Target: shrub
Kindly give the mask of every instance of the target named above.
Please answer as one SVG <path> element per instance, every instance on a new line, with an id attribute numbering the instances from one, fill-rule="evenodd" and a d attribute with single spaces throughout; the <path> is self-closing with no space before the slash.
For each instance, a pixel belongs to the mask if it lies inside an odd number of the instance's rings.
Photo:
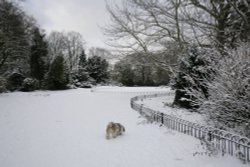
<path id="1" fill-rule="evenodd" d="M 233 128 L 237 131 L 247 136 L 250 136 L 250 132 L 249 127 L 250 121 L 250 43 L 245 44 L 241 43 L 237 49 L 227 50 L 227 55 L 222 55 L 217 57 L 217 64 L 212 67 L 215 72 L 212 80 L 205 80 L 204 83 L 207 87 L 208 97 L 205 97 L 202 92 L 195 89 L 191 89 L 187 90 L 187 94 L 191 96 L 195 97 L 194 103 L 200 106 L 199 111 L 204 113 L 208 115 L 210 119 L 218 128 Z"/>
<path id="2" fill-rule="evenodd" d="M 7 89 L 11 91 L 19 90 L 22 85 L 23 81 L 25 78 L 23 74 L 15 72 L 16 73 L 12 73 L 8 78 L 7 85 Z"/>
<path id="3" fill-rule="evenodd" d="M 29 92 L 29 91 L 33 91 L 39 89 L 39 81 L 37 79 L 29 78 L 25 78 L 23 81 L 22 85 L 20 89 L 20 91 Z"/>
<path id="4" fill-rule="evenodd" d="M 201 109 L 207 112 L 212 119 L 221 126 L 225 126 L 233 128 L 249 123 L 250 115 L 250 48 L 250 44 L 243 45 L 235 50 L 228 51 L 229 54 L 227 56 L 220 60 L 218 66 L 216 67 L 217 75 L 215 76 L 213 81 L 208 83 L 209 95 L 211 96 L 207 99 L 203 99 Z M 245 135 L 250 135 L 249 133 Z"/>

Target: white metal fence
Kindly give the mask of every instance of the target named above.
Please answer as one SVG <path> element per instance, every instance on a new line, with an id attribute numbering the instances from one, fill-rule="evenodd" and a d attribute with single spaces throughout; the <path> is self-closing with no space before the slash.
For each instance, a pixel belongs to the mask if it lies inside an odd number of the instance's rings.
<path id="1" fill-rule="evenodd" d="M 229 154 L 233 156 L 237 156 L 244 161 L 250 163 L 250 142 L 249 138 L 248 138 L 233 134 L 223 130 L 204 126 L 194 123 L 166 114 L 151 109 L 146 107 L 142 104 L 135 103 L 136 101 L 141 100 L 148 98 L 167 96 L 172 95 L 172 93 L 159 93 L 161 94 L 156 94 L 144 95 L 138 96 L 131 98 L 131 107 L 138 112 L 148 120 L 152 122 L 154 121 L 162 124 L 169 128 L 185 134 L 193 136 L 200 139 L 207 137 L 209 141 L 211 141 L 215 147 L 223 153 Z"/>

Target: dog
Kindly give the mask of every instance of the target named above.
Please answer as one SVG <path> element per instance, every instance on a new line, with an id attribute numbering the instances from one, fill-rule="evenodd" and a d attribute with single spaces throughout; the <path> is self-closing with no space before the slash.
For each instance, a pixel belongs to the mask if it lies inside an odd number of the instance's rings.
<path id="1" fill-rule="evenodd" d="M 125 131 L 125 130 L 124 126 L 119 123 L 109 122 L 106 129 L 106 139 L 110 139 L 112 136 L 112 138 L 116 138 L 117 136 L 122 135 Z"/>

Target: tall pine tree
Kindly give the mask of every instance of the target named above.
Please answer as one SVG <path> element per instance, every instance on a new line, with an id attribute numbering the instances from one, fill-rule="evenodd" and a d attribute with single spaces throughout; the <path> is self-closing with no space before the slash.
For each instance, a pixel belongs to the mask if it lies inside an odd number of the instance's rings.
<path id="1" fill-rule="evenodd" d="M 179 66 L 179 70 L 177 73 L 176 77 L 173 78 L 173 83 L 172 87 L 176 90 L 175 94 L 175 98 L 173 104 L 184 108 L 190 109 L 194 109 L 200 107 L 193 103 L 196 99 L 194 96 L 189 94 L 187 90 L 193 89 L 201 92 L 205 98 L 208 98 L 209 94 L 208 95 L 208 90 L 206 82 L 212 80 L 212 79 L 214 72 L 212 64 L 213 64 L 213 60 L 215 55 L 212 50 L 202 48 L 195 46 L 189 46 L 183 58 L 181 60 L 180 58 Z"/>
<path id="2" fill-rule="evenodd" d="M 95 80 L 97 82 L 95 83 L 100 83 L 105 81 L 105 80 L 109 78 L 108 67 L 108 62 L 104 59 L 100 58 L 102 57 L 97 56 L 93 56 L 93 57 L 88 58 L 87 63 L 87 70 L 89 74 L 89 76 Z"/>
<path id="3" fill-rule="evenodd" d="M 44 38 L 45 35 L 40 33 L 39 28 L 34 28 L 33 33 L 33 37 L 31 49 L 30 66 L 31 76 L 40 81 L 38 82 L 41 84 L 42 79 L 43 80 L 46 73 L 48 69 L 48 45 Z"/>
<path id="4" fill-rule="evenodd" d="M 50 69 L 48 73 L 47 82 L 48 89 L 53 90 L 60 90 L 67 89 L 67 84 L 69 84 L 69 70 L 63 56 L 62 55 L 58 55 L 51 64 Z"/>
<path id="5" fill-rule="evenodd" d="M 87 61 L 85 51 L 83 50 L 79 58 L 78 69 L 78 79 L 80 82 L 85 81 L 87 81 L 89 77 L 87 70 Z"/>

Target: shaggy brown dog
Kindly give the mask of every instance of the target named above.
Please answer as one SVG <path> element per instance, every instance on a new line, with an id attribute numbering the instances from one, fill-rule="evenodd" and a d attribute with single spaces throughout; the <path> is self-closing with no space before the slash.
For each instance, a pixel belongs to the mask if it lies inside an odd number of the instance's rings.
<path id="1" fill-rule="evenodd" d="M 123 132 L 125 132 L 125 130 L 124 126 L 119 123 L 109 122 L 106 129 L 106 139 L 109 139 L 111 137 L 115 138 L 119 135 L 122 135 Z"/>

